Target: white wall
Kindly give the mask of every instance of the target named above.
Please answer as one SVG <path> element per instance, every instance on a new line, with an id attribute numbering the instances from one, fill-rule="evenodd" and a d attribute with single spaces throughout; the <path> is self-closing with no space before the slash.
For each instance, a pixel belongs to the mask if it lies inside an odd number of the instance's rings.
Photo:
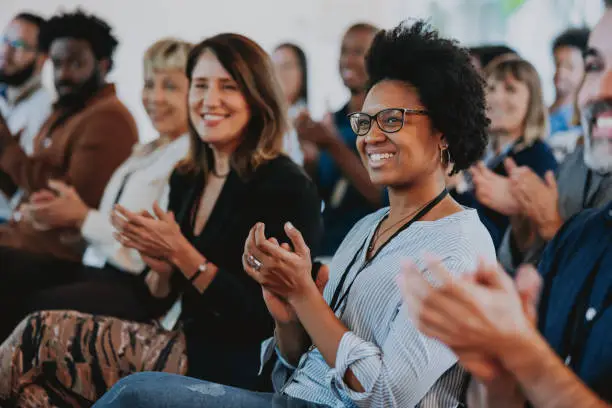
<path id="1" fill-rule="evenodd" d="M 0 30 L 17 11 L 30 10 L 48 17 L 60 9 L 73 10 L 77 5 L 107 20 L 113 27 L 121 43 L 116 54 L 116 64 L 111 79 L 117 82 L 119 95 L 135 116 L 141 131 L 141 140 L 155 137 L 140 103 L 140 92 L 142 80 L 141 58 L 146 48 L 162 36 L 175 36 L 194 42 L 216 33 L 232 31 L 248 35 L 270 51 L 279 43 L 290 40 L 303 46 L 309 58 L 311 108 L 315 116 L 321 116 L 328 102 L 332 109 L 340 106 L 347 97 L 341 83 L 337 69 L 340 39 L 344 30 L 356 20 L 362 20 L 385 26 L 392 24 L 397 18 L 371 0 L 173 0 L 164 1 L 154 0 L 0 0 Z"/>
<path id="2" fill-rule="evenodd" d="M 320 116 L 327 107 L 335 109 L 342 105 L 348 96 L 341 83 L 337 70 L 340 39 L 345 29 L 355 21 L 367 21 L 387 28 L 409 17 L 429 18 L 446 35 L 453 36 L 467 44 L 489 43 L 507 41 L 536 66 L 542 77 L 548 98 L 552 97 L 552 62 L 550 56 L 550 41 L 555 34 L 570 23 L 593 22 L 598 16 L 601 0 L 529 0 L 508 20 L 498 12 L 498 0 L 80 0 L 0 0 L 0 30 L 18 11 L 31 10 L 48 17 L 60 9 L 73 10 L 77 5 L 107 20 L 113 27 L 121 43 L 116 55 L 116 66 L 110 80 L 117 82 L 119 95 L 133 113 L 141 130 L 141 138 L 146 141 L 155 135 L 140 104 L 140 92 L 142 80 L 141 58 L 146 48 L 160 37 L 173 36 L 196 42 L 205 37 L 221 32 L 232 31 L 248 35 L 270 51 L 280 42 L 293 41 L 304 47 L 309 59 L 311 109 L 315 117 Z M 50 84 L 50 74 L 47 69 L 46 81 Z"/>

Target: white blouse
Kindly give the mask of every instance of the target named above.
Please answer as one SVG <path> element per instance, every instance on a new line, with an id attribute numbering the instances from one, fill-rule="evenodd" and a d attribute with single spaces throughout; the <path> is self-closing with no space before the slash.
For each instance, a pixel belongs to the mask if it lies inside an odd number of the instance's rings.
<path id="1" fill-rule="evenodd" d="M 90 244 L 83 257 L 83 264 L 94 267 L 102 268 L 106 263 L 132 274 L 138 274 L 142 272 L 145 266 L 137 251 L 125 248 L 115 240 L 113 234 L 115 230 L 110 221 L 110 216 L 115 204 L 120 204 L 131 211 L 152 210 L 153 204 L 156 200 L 163 209 L 167 209 L 169 188 L 168 180 L 177 163 L 187 155 L 189 147 L 189 136 L 186 134 L 171 142 L 163 144 L 157 141 L 144 145 L 137 145 L 132 154 L 114 173 L 106 187 L 99 208 L 95 210 L 90 210 L 81 228 L 82 237 Z"/>

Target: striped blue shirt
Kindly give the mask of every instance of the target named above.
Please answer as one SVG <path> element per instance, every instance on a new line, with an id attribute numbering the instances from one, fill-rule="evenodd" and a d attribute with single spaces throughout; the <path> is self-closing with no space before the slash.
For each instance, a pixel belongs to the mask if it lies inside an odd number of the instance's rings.
<path id="1" fill-rule="evenodd" d="M 475 210 L 468 209 L 436 221 L 418 221 L 392 239 L 358 276 L 343 307 L 336 313 L 349 330 L 342 338 L 337 352 L 335 368 L 330 368 L 316 347 L 304 354 L 297 367 L 293 367 L 280 357 L 273 373 L 273 381 L 277 391 L 293 397 L 330 407 L 456 407 L 463 384 L 463 372 L 456 363 L 456 357 L 446 346 L 420 333 L 408 319 L 395 278 L 400 271 L 402 259 L 410 258 L 423 270 L 424 266 L 423 254 L 430 253 L 441 257 L 445 266 L 455 275 L 474 270 L 480 256 L 489 261 L 495 261 L 495 252 L 490 235 L 481 223 Z M 366 253 L 364 242 L 369 242 L 378 224 L 389 210 L 381 209 L 359 221 L 345 238 L 330 265 L 330 279 L 323 296 L 329 304 L 344 272 L 357 252 L 357 260 L 350 269 L 341 294 L 348 287 L 365 261 Z M 342 380 L 349 367 L 366 391 L 362 393 L 350 389 Z M 275 351 L 275 342 L 271 339 L 262 347 L 262 360 L 266 360 Z"/>

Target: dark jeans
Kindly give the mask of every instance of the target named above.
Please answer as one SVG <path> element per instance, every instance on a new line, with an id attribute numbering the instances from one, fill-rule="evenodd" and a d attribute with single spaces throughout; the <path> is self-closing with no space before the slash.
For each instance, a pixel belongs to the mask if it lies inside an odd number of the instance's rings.
<path id="1" fill-rule="evenodd" d="M 109 316 L 136 321 L 144 321 L 161 316 L 171 305 L 171 299 L 160 300 L 153 298 L 149 293 L 141 277 L 128 274 L 111 267 L 100 269 L 88 267 L 79 263 L 0 246 L 0 323 L 0 342 L 7 338 L 18 323 L 30 313 L 41 310 L 74 310 L 85 313 Z"/>
<path id="2" fill-rule="evenodd" d="M 171 374 L 152 372 L 131 375 L 121 380 L 93 406 L 97 408 L 163 408 L 186 407 L 213 408 L 322 408 L 324 406 L 278 394 L 268 393 L 260 393 L 203 381 L 188 377 Z"/>

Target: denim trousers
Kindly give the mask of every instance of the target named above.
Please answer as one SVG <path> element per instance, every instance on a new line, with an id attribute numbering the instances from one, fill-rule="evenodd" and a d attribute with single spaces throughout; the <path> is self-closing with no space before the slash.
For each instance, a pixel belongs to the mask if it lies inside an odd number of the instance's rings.
<path id="1" fill-rule="evenodd" d="M 122 379 L 94 405 L 94 408 L 159 408 L 182 407 L 216 408 L 324 408 L 324 406 L 278 394 L 255 392 L 217 384 L 188 377 L 158 372 L 146 372 L 132 375 Z"/>

